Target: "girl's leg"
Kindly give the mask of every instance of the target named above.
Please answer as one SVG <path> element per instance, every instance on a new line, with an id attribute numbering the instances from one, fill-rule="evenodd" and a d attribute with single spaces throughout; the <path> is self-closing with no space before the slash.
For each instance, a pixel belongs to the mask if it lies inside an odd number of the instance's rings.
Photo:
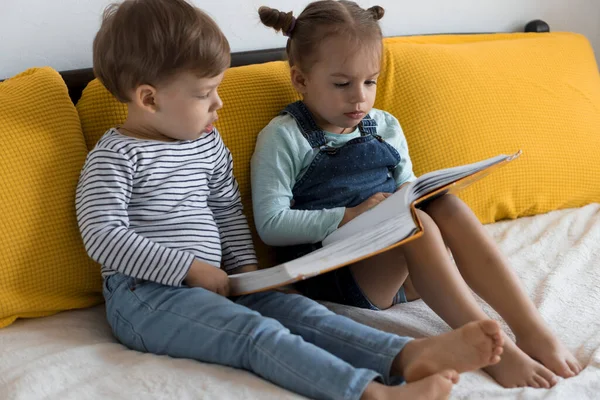
<path id="1" fill-rule="evenodd" d="M 292 334 L 275 319 L 263 317 L 258 313 L 217 294 L 200 288 L 170 287 L 148 282 L 136 284 L 135 279 L 121 275 L 113 275 L 105 281 L 104 293 L 107 301 L 107 317 L 115 335 L 123 344 L 135 350 L 181 358 L 187 358 L 249 370 L 266 379 L 290 390 L 311 398 L 322 399 L 359 399 L 368 387 L 371 392 L 374 387 L 386 393 L 387 387 L 380 388 L 373 380 L 380 375 L 372 370 L 356 368 L 326 351 L 303 340 L 300 336 Z"/>
<path id="2" fill-rule="evenodd" d="M 405 258 L 402 251 L 392 250 L 355 263 L 349 266 L 352 276 L 362 291 L 371 303 L 380 309 L 386 309 L 392 306 L 395 296 L 403 285 L 405 286 L 405 293 L 408 301 L 414 300 L 418 297 L 415 292 L 412 284 L 406 285 L 409 280 L 409 273 Z"/>
<path id="3" fill-rule="evenodd" d="M 407 260 L 413 284 L 423 300 L 443 319 L 453 328 L 457 328 L 469 322 L 488 318 L 478 305 L 469 288 L 458 270 L 448 255 L 445 243 L 438 227 L 429 215 L 422 211 L 417 211 L 424 227 L 424 233 L 422 237 L 409 243 L 402 247 Z M 556 384 L 556 378 L 552 372 L 542 365 L 532 359 L 515 345 L 511 340 L 505 337 L 505 349 L 502 359 L 499 364 L 486 368 L 487 372 L 505 387 L 527 386 L 548 388 Z"/>
<path id="4" fill-rule="evenodd" d="M 430 338 L 412 340 L 375 329 L 334 313 L 322 305 L 303 296 L 276 292 L 264 292 L 241 297 L 237 302 L 259 312 L 263 316 L 274 318 L 290 329 L 291 333 L 299 335 L 306 340 L 346 361 L 355 367 L 373 370 L 379 373 L 387 384 L 391 383 L 390 376 L 404 376 L 408 382 L 415 381 L 447 369 L 463 372 L 481 368 L 499 361 L 503 342 L 500 326 L 497 322 L 489 320 L 472 323 L 446 334 Z"/>
<path id="5" fill-rule="evenodd" d="M 447 194 L 430 204 L 426 211 L 438 226 L 445 241 L 452 251 L 457 265 L 464 279 L 471 288 L 497 311 L 506 321 L 516 336 L 517 345 L 528 354 L 538 360 L 555 373 L 566 378 L 579 373 L 581 367 L 571 353 L 558 341 L 544 322 L 533 303 L 527 295 L 518 278 L 503 255 L 484 229 L 468 206 L 455 196 Z"/>
<path id="6" fill-rule="evenodd" d="M 356 280 L 364 293 L 376 305 L 386 305 L 381 303 L 390 297 L 382 297 L 381 292 L 390 287 L 392 281 L 388 275 L 375 273 L 383 270 L 391 272 L 399 260 L 406 259 L 412 282 L 417 292 L 429 307 L 454 329 L 458 328 L 470 322 L 489 318 L 481 309 L 472 294 L 470 289 L 449 256 L 444 240 L 439 229 L 431 217 L 418 209 L 419 216 L 424 226 L 424 233 L 422 237 L 399 248 L 388 251 L 377 258 L 370 258 L 368 264 L 364 264 L 364 274 L 355 274 Z M 540 387 L 551 387 L 557 380 L 551 371 L 532 359 L 505 336 L 504 354 L 500 363 L 485 370 L 505 387 L 525 386 Z M 372 269 L 378 265 L 377 271 Z M 392 287 L 389 292 L 394 292 Z"/>

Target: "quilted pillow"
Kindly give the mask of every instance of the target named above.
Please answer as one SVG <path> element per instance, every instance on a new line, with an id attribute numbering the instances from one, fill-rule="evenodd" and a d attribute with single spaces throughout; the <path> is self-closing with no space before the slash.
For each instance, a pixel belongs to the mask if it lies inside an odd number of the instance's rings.
<path id="1" fill-rule="evenodd" d="M 412 37 L 388 39 L 386 43 L 383 73 L 378 83 L 378 96 L 375 106 L 391 112 L 399 119 L 408 141 L 410 155 L 417 175 L 437 169 L 473 162 L 502 153 L 508 154 L 523 149 L 523 155 L 517 160 L 464 191 L 460 195 L 471 207 L 482 223 L 542 213 L 562 208 L 582 206 L 591 202 L 600 202 L 600 78 L 593 50 L 584 36 L 570 33 L 466 35 Z"/>
<path id="2" fill-rule="evenodd" d="M 91 306 L 102 302 L 99 267 L 88 258 L 81 241 L 75 215 L 74 197 L 79 174 L 87 153 L 77 113 L 70 99 L 65 85 L 60 75 L 49 67 L 28 70 L 0 84 L 0 181 L 2 185 L 0 192 L 0 317 L 0 327 L 7 326 L 18 318 L 42 317 L 64 310 Z"/>

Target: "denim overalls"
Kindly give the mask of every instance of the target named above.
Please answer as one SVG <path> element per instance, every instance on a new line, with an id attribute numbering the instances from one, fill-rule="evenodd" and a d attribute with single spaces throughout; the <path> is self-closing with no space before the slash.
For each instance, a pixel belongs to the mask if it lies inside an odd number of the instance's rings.
<path id="1" fill-rule="evenodd" d="M 293 198 L 292 209 L 305 210 L 315 210 L 339 207 L 354 207 L 362 203 L 375 193 L 382 192 L 393 193 L 397 187 L 392 172 L 400 161 L 399 152 L 377 135 L 377 123 L 368 114 L 358 125 L 361 136 L 351 140 L 341 147 L 337 148 L 327 146 L 325 134 L 317 125 L 312 115 L 303 102 L 299 101 L 287 106 L 282 113 L 292 115 L 302 134 L 313 149 L 319 149 L 317 154 L 305 173 L 295 184 L 292 190 Z M 371 309 L 377 309 L 365 296 L 355 281 L 347 266 L 296 284 L 297 288 L 308 297 L 318 300 L 330 301 L 348 305 Z M 309 253 L 321 247 L 321 243 L 316 243 L 278 248 L 278 262 L 285 262 Z M 394 304 L 407 301 L 402 287 L 394 299 Z"/>

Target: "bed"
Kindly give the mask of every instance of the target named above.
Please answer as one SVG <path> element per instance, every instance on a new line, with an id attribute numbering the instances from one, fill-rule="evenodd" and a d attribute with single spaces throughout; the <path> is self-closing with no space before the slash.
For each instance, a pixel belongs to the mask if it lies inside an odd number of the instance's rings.
<path id="1" fill-rule="evenodd" d="M 129 350 L 115 341 L 105 319 L 103 305 L 88 309 L 68 311 L 49 317 L 30 320 L 21 320 L 0 331 L 0 398 L 8 400 L 61 399 L 245 399 L 298 399 L 302 398 L 244 371 L 187 360 L 145 354 Z M 576 377 L 561 381 L 552 389 L 503 389 L 484 372 L 465 373 L 452 393 L 452 399 L 600 399 L 600 204 L 591 204 L 585 207 L 555 211 L 545 214 L 487 225 L 486 228 L 506 254 L 544 318 L 557 335 L 575 355 L 585 369 Z M 333 310 L 364 323 L 389 331 L 417 337 L 434 335 L 449 330 L 448 326 L 420 300 L 381 312 L 327 304 Z M 490 315 L 498 317 L 485 308 Z"/>

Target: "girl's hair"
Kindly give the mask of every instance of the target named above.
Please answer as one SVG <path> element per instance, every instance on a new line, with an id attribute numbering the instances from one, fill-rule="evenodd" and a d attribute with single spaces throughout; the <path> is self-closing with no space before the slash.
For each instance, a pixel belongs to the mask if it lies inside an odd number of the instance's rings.
<path id="1" fill-rule="evenodd" d="M 358 46 L 378 42 L 376 48 L 381 55 L 381 45 L 382 33 L 378 21 L 384 14 L 384 9 L 378 5 L 363 10 L 356 2 L 344 0 L 322 0 L 310 3 L 296 19 L 291 12 L 284 12 L 264 6 L 259 8 L 258 13 L 263 24 L 278 31 L 289 37 L 286 47 L 286 51 L 290 66 L 296 65 L 302 70 L 307 72 L 317 60 L 319 45 L 326 39 L 333 36 L 342 36 Z"/>

